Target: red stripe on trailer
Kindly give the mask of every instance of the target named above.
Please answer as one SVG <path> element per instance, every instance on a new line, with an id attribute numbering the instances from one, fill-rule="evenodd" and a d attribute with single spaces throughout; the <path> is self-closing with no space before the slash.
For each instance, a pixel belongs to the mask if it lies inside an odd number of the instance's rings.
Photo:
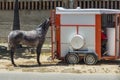
<path id="1" fill-rule="evenodd" d="M 95 32 L 96 30 L 95 34 L 96 32 L 95 37 L 96 37 L 95 40 L 96 38 L 95 43 L 96 44 L 95 47 L 96 52 L 98 55 L 98 59 L 101 59 L 101 15 L 100 14 L 96 14 L 96 18 L 95 16 L 96 20 L 95 18 L 96 22 L 96 26 L 95 30 L 96 28 Z"/>
<path id="2" fill-rule="evenodd" d="M 61 46 L 60 41 L 61 43 L 60 39 L 61 41 L 60 36 L 60 14 L 56 14 L 56 35 L 57 47 L 57 52 L 56 50 L 57 54 L 57 57 L 59 60 L 61 51 Z"/>
<path id="3" fill-rule="evenodd" d="M 60 26 L 63 27 L 71 27 L 76 26 L 76 31 L 78 35 L 79 31 L 79 27 L 82 27 L 80 26 L 85 27 L 95 27 L 95 25 L 81 25 L 75 24 L 69 25 L 71 24 L 64 24 L 66 25 L 61 24 Z"/>
<path id="4" fill-rule="evenodd" d="M 55 21 L 56 25 L 56 26 L 60 26 L 60 17 L 61 15 L 60 14 L 56 14 L 56 23 Z"/>

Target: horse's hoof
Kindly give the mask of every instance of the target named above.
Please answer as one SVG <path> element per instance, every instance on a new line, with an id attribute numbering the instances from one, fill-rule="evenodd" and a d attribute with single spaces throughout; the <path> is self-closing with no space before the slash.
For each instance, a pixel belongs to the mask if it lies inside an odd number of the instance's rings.
<path id="1" fill-rule="evenodd" d="M 15 67 L 17 67 L 17 65 L 15 64 L 12 65 Z"/>
<path id="2" fill-rule="evenodd" d="M 41 63 L 38 63 L 39 66 L 41 66 Z"/>

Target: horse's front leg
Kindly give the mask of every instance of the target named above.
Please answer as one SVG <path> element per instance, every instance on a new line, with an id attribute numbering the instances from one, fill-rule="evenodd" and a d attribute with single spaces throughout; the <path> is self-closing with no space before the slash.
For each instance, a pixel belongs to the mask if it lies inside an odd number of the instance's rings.
<path id="1" fill-rule="evenodd" d="M 36 50 L 37 56 L 37 62 L 39 66 L 41 65 L 40 58 L 41 50 L 42 46 L 40 45 L 39 45 Z"/>
<path id="2" fill-rule="evenodd" d="M 17 66 L 14 61 L 14 55 L 15 49 L 13 48 L 11 48 L 10 51 L 11 62 L 15 68 Z"/>

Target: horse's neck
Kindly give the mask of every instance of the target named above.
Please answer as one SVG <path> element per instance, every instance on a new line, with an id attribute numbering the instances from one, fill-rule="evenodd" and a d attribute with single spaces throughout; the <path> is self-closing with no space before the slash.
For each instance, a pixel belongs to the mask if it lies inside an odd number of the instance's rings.
<path id="1" fill-rule="evenodd" d="M 49 22 L 47 22 L 47 19 L 44 23 L 40 24 L 40 25 L 37 29 L 37 30 L 39 34 L 40 35 L 45 36 L 47 33 L 49 26 Z"/>
<path id="2" fill-rule="evenodd" d="M 41 28 L 37 28 L 36 31 L 39 35 L 41 38 L 41 36 L 45 36 L 46 35 L 46 31 L 45 31 Z"/>

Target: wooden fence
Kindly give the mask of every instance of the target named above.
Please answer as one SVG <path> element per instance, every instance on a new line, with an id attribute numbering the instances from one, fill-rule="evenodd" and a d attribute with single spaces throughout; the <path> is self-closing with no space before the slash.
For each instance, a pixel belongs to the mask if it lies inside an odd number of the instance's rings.
<path id="1" fill-rule="evenodd" d="M 120 0 L 76 0 L 75 5 L 74 3 L 74 7 L 77 7 L 78 6 L 82 8 L 103 8 L 116 9 L 120 9 Z"/>
<path id="2" fill-rule="evenodd" d="M 55 7 L 62 7 L 64 4 L 62 0 L 56 1 L 54 1 L 50 0 L 52 1 L 19 1 L 19 9 L 22 10 L 46 10 L 55 9 Z M 14 2 L 12 1 L 6 1 L 2 0 L 4 1 L 0 1 L 0 10 L 13 10 L 14 8 Z"/>
<path id="3" fill-rule="evenodd" d="M 68 9 L 70 5 L 70 1 L 68 0 L 66 0 L 66 3 L 65 2 L 64 0 L 48 0 L 44 1 L 44 0 L 39 1 L 41 0 L 37 1 L 39 0 L 34 1 L 36 0 L 32 1 L 33 0 L 21 1 L 19 0 L 19 9 L 22 10 L 48 10 L 55 9 L 55 7 L 65 7 L 65 6 L 67 3 L 67 7 Z M 74 5 L 73 4 L 74 8 L 78 7 L 78 6 L 82 8 L 105 8 L 116 9 L 120 9 L 120 0 L 73 0 L 74 2 L 73 1 Z M 14 8 L 14 1 L 4 0 L 2 1 L 0 1 L 0 10 L 13 10 Z"/>

